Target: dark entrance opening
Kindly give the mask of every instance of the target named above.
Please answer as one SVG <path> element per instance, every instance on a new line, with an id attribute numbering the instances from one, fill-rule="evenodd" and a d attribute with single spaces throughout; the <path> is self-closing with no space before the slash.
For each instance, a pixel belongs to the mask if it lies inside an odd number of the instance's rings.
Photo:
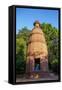
<path id="1" fill-rule="evenodd" d="M 37 71 L 41 70 L 40 69 L 40 58 L 35 58 L 35 66 L 34 70 Z"/>

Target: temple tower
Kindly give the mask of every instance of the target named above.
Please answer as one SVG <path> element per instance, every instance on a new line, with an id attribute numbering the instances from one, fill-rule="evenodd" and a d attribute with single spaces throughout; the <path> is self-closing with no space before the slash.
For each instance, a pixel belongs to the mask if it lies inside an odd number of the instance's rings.
<path id="1" fill-rule="evenodd" d="M 31 32 L 29 37 L 27 49 L 27 55 L 26 68 L 26 72 L 32 74 L 34 71 L 34 73 L 38 73 L 41 72 L 39 73 L 46 72 L 48 71 L 48 53 L 47 46 L 44 34 L 40 26 L 40 23 L 37 21 L 34 22 L 34 27 Z"/>

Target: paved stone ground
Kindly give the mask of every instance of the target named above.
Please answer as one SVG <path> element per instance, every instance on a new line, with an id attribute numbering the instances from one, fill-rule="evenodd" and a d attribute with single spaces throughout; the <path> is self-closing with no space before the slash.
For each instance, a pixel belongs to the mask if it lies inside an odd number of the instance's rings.
<path id="1" fill-rule="evenodd" d="M 35 78 L 30 78 L 22 77 L 24 78 L 18 77 L 16 78 L 16 82 L 22 82 L 35 81 L 39 81 L 52 80 L 58 80 L 58 75 L 54 75 L 53 73 L 49 73 L 49 76 L 47 77 Z"/>

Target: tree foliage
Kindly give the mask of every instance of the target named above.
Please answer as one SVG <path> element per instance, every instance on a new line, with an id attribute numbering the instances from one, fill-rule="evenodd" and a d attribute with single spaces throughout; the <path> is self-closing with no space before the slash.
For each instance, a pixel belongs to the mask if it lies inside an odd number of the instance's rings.
<path id="1" fill-rule="evenodd" d="M 30 32 L 30 30 L 29 30 L 25 27 L 20 30 L 19 31 L 17 35 L 16 33 L 16 71 L 17 75 L 19 73 L 25 73 L 25 72 L 26 66 L 25 68 L 26 64 L 25 66 L 26 62 L 26 55 L 27 43 Z"/>
<path id="2" fill-rule="evenodd" d="M 58 56 L 59 52 L 59 46 L 58 48 L 59 44 L 58 41 L 59 43 L 59 37 L 58 39 L 59 35 L 59 30 L 57 30 L 54 26 L 53 28 L 51 24 L 47 24 L 43 23 L 42 25 L 43 31 L 45 35 L 46 40 L 48 48 L 48 57 L 49 65 L 49 69 L 50 69 L 54 72 L 58 74 L 58 66 L 59 60 L 58 62 L 59 58 L 59 54 Z"/>

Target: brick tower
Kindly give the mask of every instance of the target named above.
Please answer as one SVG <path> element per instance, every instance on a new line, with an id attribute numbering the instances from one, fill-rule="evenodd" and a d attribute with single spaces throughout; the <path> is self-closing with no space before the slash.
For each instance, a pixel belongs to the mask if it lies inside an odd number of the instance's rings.
<path id="1" fill-rule="evenodd" d="M 40 26 L 40 23 L 37 21 L 34 22 L 34 27 L 31 32 L 29 37 L 27 49 L 27 55 L 26 68 L 26 73 L 28 73 L 29 74 L 31 78 L 33 78 L 37 77 L 37 78 L 41 76 L 40 74 L 42 74 L 42 72 L 47 72 L 48 70 L 48 53 L 47 46 L 44 34 Z"/>

